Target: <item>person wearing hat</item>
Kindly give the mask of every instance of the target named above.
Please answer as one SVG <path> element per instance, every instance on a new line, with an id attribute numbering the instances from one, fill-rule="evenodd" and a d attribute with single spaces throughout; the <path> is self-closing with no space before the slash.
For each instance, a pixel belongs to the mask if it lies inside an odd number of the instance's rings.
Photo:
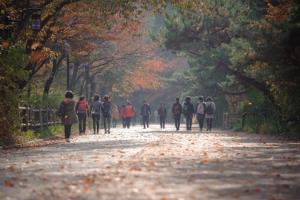
<path id="1" fill-rule="evenodd" d="M 205 104 L 203 96 L 200 96 L 198 99 L 198 103 L 196 109 L 196 113 L 197 119 L 199 126 L 201 133 L 203 128 L 204 123 L 206 108 L 206 104 Z"/>

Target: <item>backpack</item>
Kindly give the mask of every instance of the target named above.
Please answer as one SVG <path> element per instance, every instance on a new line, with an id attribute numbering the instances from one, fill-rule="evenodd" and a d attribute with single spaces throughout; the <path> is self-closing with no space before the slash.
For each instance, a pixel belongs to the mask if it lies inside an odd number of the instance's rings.
<path id="1" fill-rule="evenodd" d="M 78 104 L 78 108 L 76 109 L 80 112 L 86 112 L 87 110 L 87 103 L 84 99 L 83 101 L 79 101 Z"/>
<path id="2" fill-rule="evenodd" d="M 206 110 L 205 104 L 202 102 L 198 104 L 197 109 L 197 114 L 205 114 Z"/>
<path id="3" fill-rule="evenodd" d="M 184 103 L 183 110 L 183 112 L 185 115 L 188 114 L 189 109 L 188 104 Z"/>
<path id="4" fill-rule="evenodd" d="M 206 114 L 214 114 L 214 109 L 212 103 L 208 103 L 206 106 Z"/>

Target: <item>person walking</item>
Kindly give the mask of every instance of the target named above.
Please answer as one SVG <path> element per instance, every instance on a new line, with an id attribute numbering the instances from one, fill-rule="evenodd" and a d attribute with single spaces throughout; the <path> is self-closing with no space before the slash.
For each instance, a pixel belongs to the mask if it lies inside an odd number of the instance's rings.
<path id="1" fill-rule="evenodd" d="M 109 97 L 110 96 L 106 95 L 104 97 L 104 102 L 102 103 L 101 112 L 102 110 L 103 123 L 105 131 L 105 135 L 107 132 L 109 135 L 110 131 L 111 118 L 112 112 L 112 105 L 109 99 Z"/>
<path id="2" fill-rule="evenodd" d="M 86 121 L 88 108 L 88 104 L 84 96 L 81 96 L 79 100 L 76 105 L 76 112 L 78 116 L 79 122 L 79 134 L 85 134 L 86 128 Z"/>
<path id="3" fill-rule="evenodd" d="M 192 127 L 192 121 L 193 117 L 195 110 L 194 112 L 194 107 L 192 103 L 191 102 L 191 97 L 186 97 L 185 100 L 183 107 L 183 113 L 186 119 L 186 130 L 190 131 Z"/>
<path id="4" fill-rule="evenodd" d="M 112 104 L 112 124 L 113 128 L 116 128 L 118 120 L 120 119 L 120 113 L 119 108 L 116 104 Z"/>
<path id="5" fill-rule="evenodd" d="M 135 110 L 132 104 L 131 104 L 128 100 L 127 103 L 124 108 L 124 112 L 122 113 L 124 113 L 125 121 L 125 127 L 130 128 L 131 122 L 131 118 L 134 117 L 135 113 Z"/>
<path id="6" fill-rule="evenodd" d="M 176 130 L 179 131 L 180 127 L 180 123 L 182 111 L 182 106 L 179 101 L 179 98 L 176 98 L 176 102 L 173 104 L 172 109 L 172 113 L 174 118 Z"/>
<path id="7" fill-rule="evenodd" d="M 199 126 L 201 133 L 203 128 L 204 123 L 206 108 L 206 107 L 203 96 L 200 96 L 198 99 L 198 103 L 196 107 L 196 113 L 197 119 Z"/>
<path id="8" fill-rule="evenodd" d="M 160 125 L 161 129 L 165 129 L 165 122 L 167 114 L 167 111 L 164 103 L 161 103 L 159 108 L 158 110 L 158 114 L 160 117 Z"/>
<path id="9" fill-rule="evenodd" d="M 151 109 L 149 104 L 145 101 L 144 101 L 142 106 L 141 109 L 141 114 L 143 123 L 144 129 L 149 128 L 149 120 L 151 113 Z"/>
<path id="10" fill-rule="evenodd" d="M 65 137 L 66 142 L 70 142 L 71 129 L 72 125 L 78 122 L 78 121 L 75 110 L 75 102 L 73 99 L 73 94 L 71 91 L 67 91 L 65 94 L 65 98 L 61 103 L 59 108 L 58 113 L 61 118 L 62 124 L 64 125 L 64 129 Z"/>
<path id="11" fill-rule="evenodd" d="M 207 131 L 211 131 L 212 129 L 212 125 L 213 127 L 212 123 L 216 109 L 215 103 L 214 103 L 212 98 L 211 97 L 207 97 L 206 107 L 206 111 L 205 116 L 207 123 Z"/>
<path id="12" fill-rule="evenodd" d="M 91 110 L 93 125 L 93 133 L 96 134 L 96 133 L 99 134 L 99 127 L 101 126 L 99 126 L 101 110 L 101 106 L 102 106 L 101 104 L 99 95 L 95 95 L 93 99 L 93 102 L 92 102 L 90 110 Z"/>

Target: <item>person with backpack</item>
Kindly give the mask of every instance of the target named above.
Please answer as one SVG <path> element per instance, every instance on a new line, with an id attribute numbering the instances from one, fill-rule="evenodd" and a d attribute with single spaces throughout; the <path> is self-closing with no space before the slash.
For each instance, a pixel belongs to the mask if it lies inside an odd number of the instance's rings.
<path id="1" fill-rule="evenodd" d="M 201 132 L 202 132 L 204 123 L 206 108 L 206 107 L 203 96 L 200 96 L 198 99 L 199 101 L 196 107 L 196 113 L 197 119 L 199 126 Z"/>
<path id="2" fill-rule="evenodd" d="M 86 128 L 86 121 L 88 109 L 88 103 L 85 98 L 84 96 L 81 96 L 79 100 L 76 105 L 76 112 L 78 116 L 79 122 L 79 132 L 80 136 L 81 134 L 85 134 Z"/>
<path id="3" fill-rule="evenodd" d="M 104 102 L 102 103 L 101 112 L 102 110 L 103 123 L 105 131 L 105 135 L 107 132 L 109 135 L 110 131 L 111 118 L 112 110 L 112 105 L 110 101 L 109 102 L 109 97 L 110 96 L 106 95 L 104 97 Z"/>
<path id="4" fill-rule="evenodd" d="M 151 109 L 149 104 L 145 101 L 144 101 L 142 106 L 141 109 L 141 113 L 143 124 L 145 130 L 147 126 L 148 129 L 149 127 L 149 120 L 151 113 Z"/>
<path id="5" fill-rule="evenodd" d="M 174 119 L 175 123 L 176 131 L 179 131 L 180 127 L 180 123 L 182 111 L 182 106 L 179 101 L 179 98 L 176 98 L 176 102 L 173 104 L 172 108 L 172 112 Z"/>
<path id="6" fill-rule="evenodd" d="M 185 100 L 183 107 L 183 113 L 186 119 L 186 130 L 191 131 L 192 125 L 192 121 L 195 110 L 194 111 L 194 106 L 191 102 L 191 97 L 186 97 Z"/>
<path id="7" fill-rule="evenodd" d="M 207 97 L 206 107 L 206 111 L 205 116 L 207 123 L 207 131 L 211 131 L 212 129 L 212 123 L 214 116 L 214 115 L 216 108 L 215 103 L 213 101 L 211 97 Z"/>
<path id="8" fill-rule="evenodd" d="M 161 129 L 165 129 L 165 122 L 167 114 L 167 111 L 164 103 L 161 103 L 161 104 L 158 110 L 158 114 L 160 117 L 160 125 Z"/>
<path id="9" fill-rule="evenodd" d="M 92 116 L 93 126 L 93 130 L 94 132 L 92 133 L 97 134 L 95 133 L 99 134 L 99 126 L 101 110 L 101 106 L 102 106 L 101 104 L 99 95 L 95 95 L 93 99 L 93 101 L 90 108 Z"/>
<path id="10" fill-rule="evenodd" d="M 66 142 L 70 142 L 71 129 L 72 125 L 78 122 L 78 121 L 75 110 L 75 102 L 73 99 L 73 94 L 71 91 L 67 91 L 65 94 L 65 98 L 61 103 L 58 112 L 58 114 L 61 118 L 64 128 L 65 138 Z"/>
<path id="11" fill-rule="evenodd" d="M 131 120 L 132 116 L 133 118 L 135 114 L 135 110 L 132 104 L 131 104 L 128 100 L 126 105 L 125 105 L 123 113 L 125 118 L 125 127 L 130 128 Z"/>

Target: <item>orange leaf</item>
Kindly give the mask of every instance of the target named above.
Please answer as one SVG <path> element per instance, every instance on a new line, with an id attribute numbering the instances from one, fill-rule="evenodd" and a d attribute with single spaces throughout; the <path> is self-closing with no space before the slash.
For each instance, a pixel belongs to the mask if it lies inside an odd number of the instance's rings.
<path id="1" fill-rule="evenodd" d="M 9 187 L 14 187 L 14 184 L 9 180 L 5 180 L 4 182 L 4 186 Z"/>

